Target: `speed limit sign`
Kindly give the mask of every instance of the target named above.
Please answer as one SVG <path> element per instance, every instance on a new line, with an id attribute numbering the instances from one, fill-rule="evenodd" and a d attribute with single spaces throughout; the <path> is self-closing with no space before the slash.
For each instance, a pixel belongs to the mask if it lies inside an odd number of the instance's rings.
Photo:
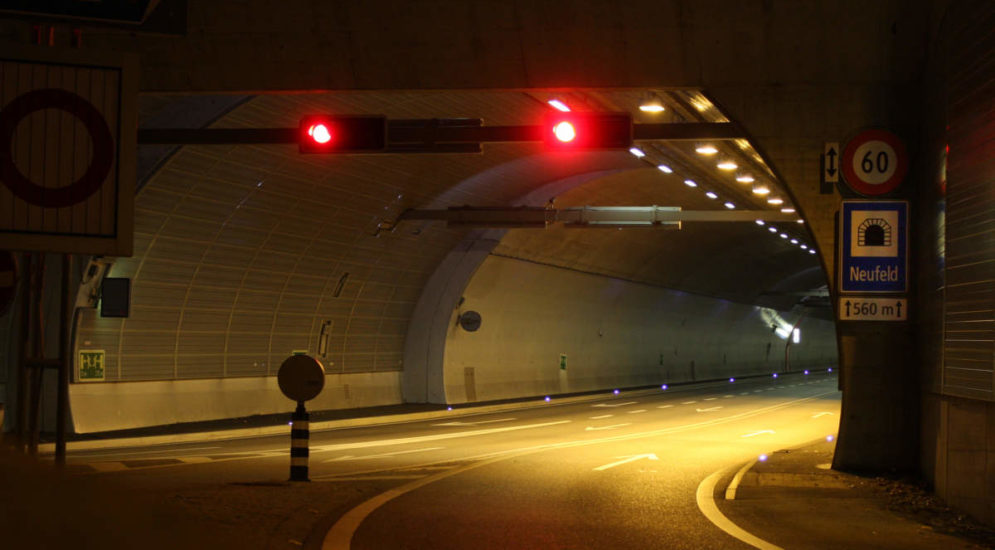
<path id="1" fill-rule="evenodd" d="M 904 180 L 908 167 L 908 157 L 903 143 L 897 136 L 885 130 L 875 129 L 861 132 L 846 145 L 841 158 L 841 170 L 847 184 L 856 192 L 866 196 L 877 196 L 891 192 Z"/>

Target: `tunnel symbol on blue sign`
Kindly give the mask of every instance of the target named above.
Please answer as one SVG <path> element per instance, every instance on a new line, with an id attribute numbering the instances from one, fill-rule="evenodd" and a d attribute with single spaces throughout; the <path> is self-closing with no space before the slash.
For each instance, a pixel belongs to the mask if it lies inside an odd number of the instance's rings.
<path id="1" fill-rule="evenodd" d="M 851 238 L 850 255 L 854 257 L 897 257 L 899 253 L 897 240 L 895 236 L 899 216 L 897 211 L 865 210 L 855 210 L 851 211 L 850 225 L 851 229 Z"/>
<path id="2" fill-rule="evenodd" d="M 892 227 L 885 220 L 876 218 L 865 220 L 858 229 L 858 246 L 862 247 L 871 246 L 890 246 L 892 241 Z"/>

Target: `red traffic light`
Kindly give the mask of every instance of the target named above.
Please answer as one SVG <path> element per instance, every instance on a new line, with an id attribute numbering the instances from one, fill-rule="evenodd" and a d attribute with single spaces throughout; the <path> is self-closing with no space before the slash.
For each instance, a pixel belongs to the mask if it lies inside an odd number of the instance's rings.
<path id="1" fill-rule="evenodd" d="M 632 121 L 629 113 L 594 113 L 572 112 L 556 112 L 545 115 L 543 130 L 543 141 L 548 149 L 557 150 L 613 149 L 629 149 L 632 143 Z"/>
<path id="2" fill-rule="evenodd" d="M 562 143 L 568 143 L 572 141 L 576 138 L 576 129 L 570 121 L 561 121 L 554 124 L 552 131 L 556 139 Z"/>
<path id="3" fill-rule="evenodd" d="M 384 151 L 386 144 L 386 120 L 385 116 L 349 115 L 308 115 L 300 118 L 298 141 L 300 153 L 347 153 Z"/>
<path id="4" fill-rule="evenodd" d="M 331 132 L 327 125 L 323 123 L 316 123 L 308 126 L 307 134 L 314 143 L 321 145 L 328 143 L 332 138 Z"/>

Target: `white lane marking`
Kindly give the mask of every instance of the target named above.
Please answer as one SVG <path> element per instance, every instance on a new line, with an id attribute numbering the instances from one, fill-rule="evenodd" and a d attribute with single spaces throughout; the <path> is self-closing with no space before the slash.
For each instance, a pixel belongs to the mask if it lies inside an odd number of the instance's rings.
<path id="1" fill-rule="evenodd" d="M 724 408 L 721 406 L 717 406 L 713 407 L 703 409 L 701 408 L 696 408 L 696 412 L 710 412 L 718 410 Z"/>
<path id="2" fill-rule="evenodd" d="M 742 392 L 738 395 L 744 396 L 742 395 L 749 395 L 750 392 L 748 391 L 744 392 Z"/>
<path id="3" fill-rule="evenodd" d="M 420 475 L 391 475 L 369 476 L 343 477 L 326 478 L 314 480 L 320 482 L 337 482 L 356 481 L 379 480 L 399 480 L 422 479 L 431 474 L 422 474 Z"/>
<path id="4" fill-rule="evenodd" d="M 111 472 L 124 470 L 128 469 L 126 465 L 120 462 L 99 462 L 95 463 L 90 463 L 86 465 L 101 473 L 106 472 Z"/>
<path id="5" fill-rule="evenodd" d="M 197 457 L 185 457 L 177 459 L 186 464 L 202 464 L 207 463 L 215 461 L 207 456 L 199 456 Z"/>
<path id="6" fill-rule="evenodd" d="M 617 407 L 639 403 L 635 401 L 629 401 L 631 402 L 615 403 L 611 404 L 605 403 L 592 405 L 592 407 L 601 407 L 612 408 Z"/>
<path id="7" fill-rule="evenodd" d="M 357 449 L 374 447 L 399 445 L 481 435 L 545 427 L 570 423 L 570 419 L 559 421 L 499 428 L 495 428 L 421 436 L 393 439 L 368 441 L 351 443 L 311 446 L 310 453 Z"/>
<path id="8" fill-rule="evenodd" d="M 756 458 L 746 464 L 737 471 L 731 482 L 725 491 L 725 500 L 735 500 L 737 490 L 742 479 L 752 466 L 757 463 Z"/>
<path id="9" fill-rule="evenodd" d="M 731 395 L 724 395 L 723 398 L 725 399 L 732 398 L 735 396 Z"/>
<path id="10" fill-rule="evenodd" d="M 754 390 L 753 394 L 754 393 L 759 393 L 765 390 L 761 389 L 757 389 L 759 390 Z"/>
<path id="11" fill-rule="evenodd" d="M 622 465 L 632 462 L 644 459 L 653 460 L 659 460 L 655 454 L 651 453 L 637 455 L 617 457 L 623 459 L 618 461 L 593 468 L 594 471 L 602 471 Z"/>
<path id="12" fill-rule="evenodd" d="M 432 447 L 427 448 L 399 451 L 374 455 L 360 456 L 352 456 L 348 455 L 331 459 L 325 460 L 323 462 L 351 461 L 358 460 L 374 459 L 391 457 L 400 455 L 444 449 L 444 447 Z"/>
<path id="13" fill-rule="evenodd" d="M 669 404 L 668 405 L 664 405 L 656 408 L 663 409 L 671 408 L 675 405 Z"/>
<path id="14" fill-rule="evenodd" d="M 777 433 L 773 430 L 771 430 L 767 429 L 769 430 L 762 430 L 757 432 L 741 435 L 742 438 L 753 437 L 760 435 L 767 434 L 773 434 Z"/>
<path id="15" fill-rule="evenodd" d="M 681 405 L 685 405 L 697 403 L 697 401 L 695 400 L 690 400 L 692 401 L 688 401 L 680 403 Z"/>
<path id="16" fill-rule="evenodd" d="M 680 433 L 705 427 L 723 424 L 772 412 L 837 393 L 833 390 L 812 396 L 789 401 L 723 417 L 657 430 L 603 437 L 591 440 L 580 440 L 557 443 L 550 443 L 521 448 L 504 450 L 465 458 L 465 460 L 480 460 L 478 462 L 420 479 L 383 493 L 353 508 L 339 519 L 327 532 L 322 542 L 322 550 L 349 550 L 352 537 L 361 524 L 369 515 L 388 502 L 424 486 L 446 478 L 512 458 L 531 455 L 549 450 L 591 446 L 612 442 L 635 440 L 667 434 Z M 708 494 L 710 498 L 717 480 L 712 480 Z M 712 508 L 717 512 L 717 508 L 712 501 Z M 772 547 L 768 550 L 781 550 L 776 547 Z M 358 473 L 377 473 L 373 471 Z"/>
<path id="17" fill-rule="evenodd" d="M 636 410 L 628 411 L 628 414 L 634 414 L 647 412 L 647 410 L 645 409 L 640 409 Z"/>
<path id="18" fill-rule="evenodd" d="M 696 501 L 699 508 L 709 521 L 728 534 L 756 548 L 763 550 L 783 550 L 783 549 L 749 533 L 734 523 L 721 513 L 714 501 L 714 492 L 716 484 L 730 468 L 717 471 L 706 478 L 699 484 L 696 494 Z"/>
<path id="19" fill-rule="evenodd" d="M 610 418 L 614 416 L 614 414 L 604 414 L 606 415 L 602 415 L 590 417 L 588 418 L 597 420 L 600 419 Z"/>
<path id="20" fill-rule="evenodd" d="M 109 452 L 94 454 L 75 454 L 69 458 L 80 460 L 87 460 L 95 458 L 110 457 L 117 457 L 123 460 L 127 460 L 129 456 L 138 455 L 162 453 L 167 453 L 171 452 L 179 454 L 194 451 L 217 449 L 222 448 L 219 446 L 184 448 L 179 449 L 173 448 L 167 448 L 144 451 L 135 451 L 131 452 L 127 451 Z"/>
<path id="21" fill-rule="evenodd" d="M 613 425 L 600 427 L 593 427 L 589 426 L 585 428 L 585 431 L 595 431 L 608 430 L 612 429 L 627 426 L 632 424 L 630 423 L 624 423 L 620 424 Z"/>
<path id="22" fill-rule="evenodd" d="M 514 418 L 507 418 L 505 419 L 500 419 L 469 422 L 456 421 L 443 423 L 433 424 L 433 426 L 473 426 L 485 424 L 505 422 L 517 420 Z"/>
<path id="23" fill-rule="evenodd" d="M 718 399 L 715 397 L 704 398 L 705 401 L 712 401 Z"/>
<path id="24" fill-rule="evenodd" d="M 828 412 L 821 412 L 819 413 L 814 415 L 810 418 L 814 418 L 813 419 L 828 415 L 832 415 L 834 413 Z"/>

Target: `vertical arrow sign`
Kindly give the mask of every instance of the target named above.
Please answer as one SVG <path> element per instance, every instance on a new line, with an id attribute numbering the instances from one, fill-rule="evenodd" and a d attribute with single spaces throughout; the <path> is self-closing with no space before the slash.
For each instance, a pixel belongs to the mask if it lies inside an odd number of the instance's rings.
<path id="1" fill-rule="evenodd" d="M 824 152 L 823 156 L 820 192 L 822 194 L 831 194 L 835 186 L 839 180 L 839 146 L 838 142 L 826 142 L 824 148 Z"/>

